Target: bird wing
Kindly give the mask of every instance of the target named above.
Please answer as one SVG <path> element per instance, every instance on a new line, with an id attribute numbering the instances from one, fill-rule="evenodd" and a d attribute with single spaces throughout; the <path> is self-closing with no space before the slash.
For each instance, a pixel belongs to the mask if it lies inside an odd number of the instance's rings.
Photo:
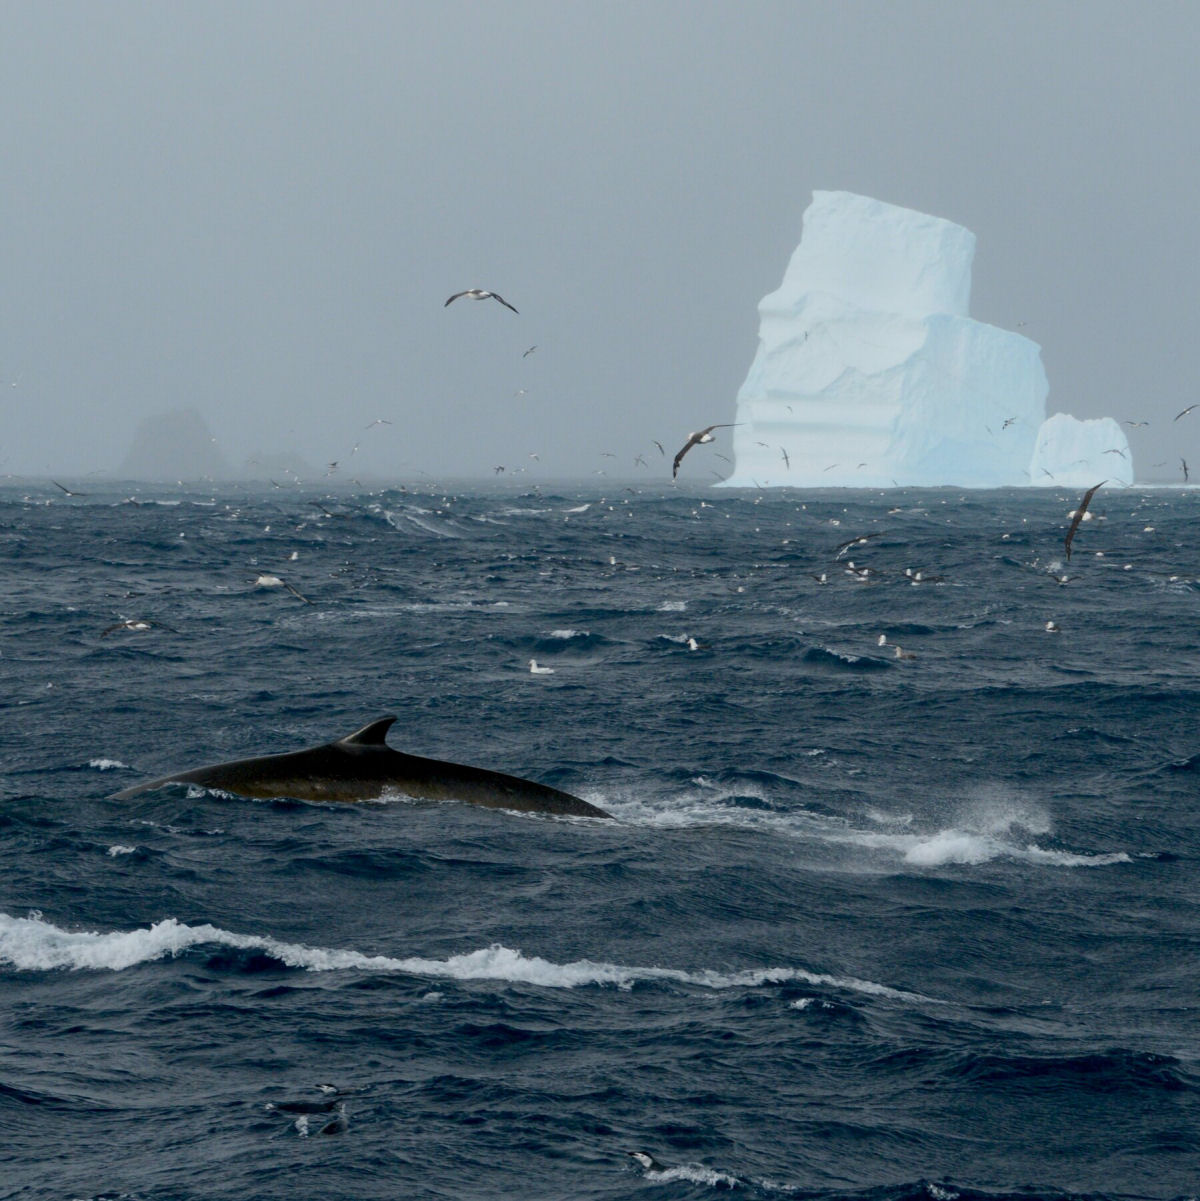
<path id="1" fill-rule="evenodd" d="M 1089 489 L 1084 495 L 1076 510 L 1065 538 L 1064 549 L 1067 560 L 1070 560 L 1072 542 L 1077 529 L 1096 491 L 1107 481 L 1105 480 Z"/>
<path id="2" fill-rule="evenodd" d="M 468 291 L 462 291 L 449 297 L 445 302 L 443 307 L 446 307 L 455 300 L 468 294 Z"/>
<path id="3" fill-rule="evenodd" d="M 1173 420 L 1178 420 L 1198 406 L 1196 404 L 1192 404 L 1180 412 Z"/>
<path id="4" fill-rule="evenodd" d="M 492 292 L 488 294 L 516 314 L 519 312 L 517 309 L 497 293 Z"/>
<path id="5" fill-rule="evenodd" d="M 700 439 L 707 430 L 691 434 L 686 442 L 676 455 L 673 462 L 673 467 L 672 478 L 675 479 L 681 462 L 688 450 L 700 440 Z"/>

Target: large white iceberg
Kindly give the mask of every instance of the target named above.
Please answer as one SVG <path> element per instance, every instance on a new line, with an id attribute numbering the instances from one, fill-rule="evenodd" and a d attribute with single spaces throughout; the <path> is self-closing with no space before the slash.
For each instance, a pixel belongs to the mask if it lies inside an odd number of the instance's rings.
<path id="1" fill-rule="evenodd" d="M 726 486 L 993 486 L 1063 483 L 1053 462 L 1035 457 L 1048 388 L 1038 345 L 1027 338 L 971 319 L 968 314 L 975 235 L 952 222 L 851 193 L 817 191 L 804 215 L 802 237 L 779 288 L 759 302 L 761 342 L 739 395 L 732 442 L 737 462 Z M 1094 450 L 1121 448 L 1129 481 L 1133 475 L 1126 442 L 1119 436 Z"/>

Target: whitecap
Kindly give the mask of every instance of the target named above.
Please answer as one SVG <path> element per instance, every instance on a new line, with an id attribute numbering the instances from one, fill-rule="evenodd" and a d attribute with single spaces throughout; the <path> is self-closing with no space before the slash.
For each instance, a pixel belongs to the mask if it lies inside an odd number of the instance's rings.
<path id="1" fill-rule="evenodd" d="M 88 766 L 103 771 L 118 769 L 126 769 L 129 765 L 119 760 L 104 758 L 94 758 L 89 761 Z"/>
<path id="2" fill-rule="evenodd" d="M 106 850 L 109 857 L 116 857 L 135 853 L 137 848 L 129 845 L 116 844 L 111 846 Z"/>
<path id="3" fill-rule="evenodd" d="M 181 953 L 206 944 L 261 951 L 288 966 L 309 971 L 370 971 L 462 980 L 489 980 L 551 988 L 610 986 L 626 991 L 641 983 L 668 982 L 720 991 L 795 982 L 914 1002 L 931 1002 L 931 998 L 855 977 L 818 973 L 791 966 L 727 971 L 620 965 L 583 959 L 561 964 L 497 944 L 443 959 L 370 955 L 356 951 L 304 946 L 264 936 L 233 933 L 207 923 L 193 926 L 168 917 L 146 928 L 125 932 L 67 931 L 37 917 L 17 918 L 0 912 L 0 961 L 20 970 L 47 971 L 59 969 L 119 971 Z"/>

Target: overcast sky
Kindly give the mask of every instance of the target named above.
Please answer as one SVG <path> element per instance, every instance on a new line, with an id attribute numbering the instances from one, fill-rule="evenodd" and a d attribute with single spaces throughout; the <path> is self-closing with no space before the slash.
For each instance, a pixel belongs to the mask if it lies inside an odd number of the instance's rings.
<path id="1" fill-rule="evenodd" d="M 282 0 L 126 3 L 2 0 L 0 17 L 0 473 L 77 475 L 117 467 L 142 417 L 193 406 L 234 464 L 259 451 L 295 451 L 316 464 L 353 457 L 359 472 L 472 476 L 523 464 L 545 477 L 634 474 L 633 457 L 712 422 L 730 421 L 757 343 L 757 301 L 778 286 L 814 188 L 851 190 L 961 222 L 977 235 L 972 315 L 1039 341 L 1050 384 L 1047 411 L 1151 421 L 1128 432 L 1140 479 L 1172 476 L 1180 453 L 1200 459 L 1200 410 L 1174 423 L 1197 389 L 1200 156 L 1200 3 L 728 2 L 301 3 Z M 490 302 L 442 302 L 472 285 L 499 291 L 521 315 Z"/>

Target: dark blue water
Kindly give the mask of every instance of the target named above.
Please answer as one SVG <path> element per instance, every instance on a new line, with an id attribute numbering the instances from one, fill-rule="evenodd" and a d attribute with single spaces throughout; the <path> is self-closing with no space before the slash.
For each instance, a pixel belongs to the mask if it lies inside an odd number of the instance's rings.
<path id="1" fill-rule="evenodd" d="M 1062 543 L 1075 492 L 681 493 L 613 490 L 308 493 L 106 488 L 71 498 L 52 488 L 1 492 L 0 1065 L 0 1196 L 27 1198 L 697 1198 L 719 1193 L 812 1199 L 1182 1197 L 1200 1192 L 1199 913 L 1200 499 L 1189 493 L 1102 489 L 1066 563 Z M 236 799 L 178 785 L 120 803 L 108 795 L 155 773 L 326 742 L 390 712 L 395 748 L 519 773 L 583 796 L 618 820 L 566 819 L 399 798 L 355 806 Z M 324 1082 L 343 1090 L 326 1113 L 294 1114 L 267 1105 L 322 1101 Z M 626 1151 L 649 1151 L 667 1170 L 646 1173 Z M 275 574 L 301 594 L 253 582 Z"/>

